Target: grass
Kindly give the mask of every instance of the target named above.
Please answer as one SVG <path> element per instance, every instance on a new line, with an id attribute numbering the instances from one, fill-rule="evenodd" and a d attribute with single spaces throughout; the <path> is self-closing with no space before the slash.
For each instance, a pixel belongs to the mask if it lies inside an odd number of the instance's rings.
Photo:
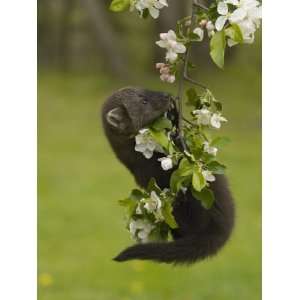
<path id="1" fill-rule="evenodd" d="M 39 300 L 200 300 L 204 299 L 223 300 L 241 299 L 246 300 L 258 300 L 261 296 L 261 146 L 260 113 L 260 77 L 259 48 L 254 56 L 249 56 L 251 49 L 241 58 L 237 57 L 237 63 L 226 65 L 226 71 L 210 70 L 205 75 L 205 79 L 217 97 L 221 98 L 224 104 L 226 117 L 231 121 L 224 127 L 223 133 L 231 138 L 232 143 L 225 148 L 221 156 L 228 166 L 228 175 L 236 202 L 237 212 L 236 228 L 230 241 L 217 257 L 190 267 L 174 267 L 139 261 L 121 264 L 111 261 L 112 257 L 132 242 L 124 228 L 122 217 L 124 212 L 117 204 L 116 200 L 125 196 L 134 185 L 133 179 L 122 165 L 115 158 L 103 134 L 98 116 L 101 103 L 112 91 L 123 85 L 103 76 L 91 76 L 41 73 L 39 77 L 39 130 L 38 134 L 39 152 L 38 162 L 39 168 L 38 188 L 39 202 Z M 139 78 L 135 83 L 160 90 L 165 86 L 152 79 Z"/>

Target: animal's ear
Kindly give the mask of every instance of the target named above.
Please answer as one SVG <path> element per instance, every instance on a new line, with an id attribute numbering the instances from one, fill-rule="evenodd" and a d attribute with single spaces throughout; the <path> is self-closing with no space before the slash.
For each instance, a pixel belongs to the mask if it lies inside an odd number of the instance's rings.
<path id="1" fill-rule="evenodd" d="M 106 119 L 109 124 L 113 127 L 120 130 L 124 130 L 126 127 L 126 120 L 128 120 L 128 116 L 126 116 L 126 113 L 123 107 L 118 107 L 109 111 L 106 115 Z"/>
<path id="2" fill-rule="evenodd" d="M 134 99 L 130 98 L 126 99 L 124 99 L 123 104 L 127 112 L 128 116 L 128 117 L 133 128 L 136 130 L 141 129 L 139 128 L 140 124 L 141 114 L 143 113 L 145 113 L 141 111 L 141 104 Z"/>

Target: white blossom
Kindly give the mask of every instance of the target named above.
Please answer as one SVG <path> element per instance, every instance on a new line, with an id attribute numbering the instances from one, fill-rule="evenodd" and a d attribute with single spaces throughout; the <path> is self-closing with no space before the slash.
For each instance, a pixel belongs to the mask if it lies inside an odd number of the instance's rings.
<path id="1" fill-rule="evenodd" d="M 170 30 L 166 33 L 162 33 L 160 34 L 160 38 L 161 40 L 156 42 L 157 45 L 162 48 L 166 48 L 167 49 L 166 60 L 170 62 L 170 63 L 174 63 L 177 59 L 178 57 L 178 53 L 182 53 L 181 54 L 186 52 L 186 47 L 181 43 L 177 41 L 177 37 L 175 32 L 172 30 Z"/>
<path id="2" fill-rule="evenodd" d="M 217 19 L 215 25 L 216 29 L 219 31 L 221 31 L 223 28 L 227 20 L 229 19 L 230 15 L 228 8 L 227 3 L 221 1 L 218 3 L 217 10 L 220 15 Z"/>
<path id="3" fill-rule="evenodd" d="M 198 27 L 194 29 L 193 32 L 195 34 L 199 37 L 199 41 L 202 41 L 204 37 L 204 30 L 200 27 Z"/>
<path id="4" fill-rule="evenodd" d="M 173 162 L 171 158 L 169 157 L 164 157 L 160 158 L 157 160 L 161 162 L 161 166 L 164 171 L 165 171 L 169 170 L 173 168 Z"/>
<path id="5" fill-rule="evenodd" d="M 136 145 L 135 146 L 135 151 L 140 152 L 144 155 L 145 158 L 150 159 L 153 155 L 153 153 L 154 151 L 159 152 L 163 152 L 161 146 L 154 141 L 150 133 L 149 129 L 141 129 L 138 134 L 135 138 Z"/>
<path id="6" fill-rule="evenodd" d="M 171 73 L 170 66 L 169 64 L 161 63 L 157 63 L 156 66 L 156 68 L 160 70 L 160 79 L 165 82 L 172 83 L 174 83 L 176 79 L 175 75 Z"/>
<path id="7" fill-rule="evenodd" d="M 211 182 L 215 181 L 215 177 L 212 173 L 212 172 L 208 170 L 204 170 L 203 169 L 202 174 L 204 177 L 206 181 Z"/>
<path id="8" fill-rule="evenodd" d="M 214 113 L 211 118 L 210 122 L 212 127 L 217 128 L 215 129 L 219 129 L 221 126 L 221 122 L 227 122 L 227 119 L 224 117 L 219 113 Z"/>
<path id="9" fill-rule="evenodd" d="M 149 199 L 144 200 L 145 203 L 144 208 L 150 213 L 154 213 L 152 212 L 159 211 L 161 209 L 162 205 L 161 199 L 159 197 L 156 193 L 155 191 L 152 191 Z"/>
<path id="10" fill-rule="evenodd" d="M 165 8 L 163 7 L 168 6 L 167 0 L 137 0 L 133 1 L 132 7 L 134 7 L 142 14 L 145 9 L 148 9 L 150 14 L 154 19 L 158 18 L 160 13 L 160 9 Z"/>
<path id="11" fill-rule="evenodd" d="M 215 147 L 210 146 L 210 145 L 206 140 L 204 143 L 204 151 L 211 155 L 215 156 L 217 155 L 218 149 Z"/>
<path id="12" fill-rule="evenodd" d="M 209 125 L 210 123 L 211 117 L 211 113 L 207 108 L 203 108 L 199 110 L 194 110 L 193 113 L 195 116 L 199 125 Z"/>
<path id="13" fill-rule="evenodd" d="M 243 41 L 246 43 L 253 43 L 254 39 L 254 34 L 256 30 L 260 25 L 261 15 L 261 6 L 259 2 L 255 0 L 225 0 L 218 3 L 217 11 L 220 15 L 217 19 L 215 25 L 217 30 L 220 31 L 222 30 L 227 20 L 232 24 L 236 24 L 240 27 L 243 37 Z M 227 4 L 233 4 L 236 8 L 233 12 L 229 12 Z M 228 45 L 232 46 L 236 44 L 236 42 L 230 39 L 228 41 Z"/>
<path id="14" fill-rule="evenodd" d="M 144 243 L 148 241 L 148 237 L 151 232 L 154 228 L 154 226 L 147 220 L 137 219 L 139 220 L 134 220 L 132 219 L 129 225 L 129 229 L 132 237 L 140 239 L 142 243 Z"/>

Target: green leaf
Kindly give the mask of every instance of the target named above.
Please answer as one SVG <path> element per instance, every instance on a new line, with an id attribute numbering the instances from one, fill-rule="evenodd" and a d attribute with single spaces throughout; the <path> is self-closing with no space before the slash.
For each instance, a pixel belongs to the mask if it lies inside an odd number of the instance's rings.
<path id="1" fill-rule="evenodd" d="M 207 153 L 205 152 L 204 151 L 201 155 L 201 159 L 207 164 L 208 164 L 213 161 L 215 160 L 215 156 Z"/>
<path id="2" fill-rule="evenodd" d="M 183 158 L 180 162 L 179 166 L 177 171 L 178 171 L 179 176 L 185 177 L 186 176 L 192 175 L 193 171 L 193 165 L 185 158 Z"/>
<path id="3" fill-rule="evenodd" d="M 119 200 L 119 205 L 123 206 L 123 207 L 127 208 L 127 212 L 128 218 L 132 218 L 131 217 L 134 213 L 136 210 L 138 203 L 138 201 L 133 200 L 135 199 L 130 198 L 126 198 L 126 199 Z"/>
<path id="4" fill-rule="evenodd" d="M 148 193 L 152 192 L 150 191 L 154 191 L 159 195 L 161 192 L 161 190 L 157 184 L 155 178 L 151 178 L 148 184 L 147 189 Z"/>
<path id="5" fill-rule="evenodd" d="M 219 67 L 222 68 L 224 67 L 224 59 L 226 43 L 225 34 L 224 30 L 223 30 L 215 33 L 211 39 L 210 44 L 210 55 L 215 64 Z"/>
<path id="6" fill-rule="evenodd" d="M 157 131 L 160 131 L 164 129 L 170 129 L 174 126 L 172 126 L 172 122 L 168 119 L 164 117 L 162 117 L 158 119 L 151 125 L 151 129 L 152 128 Z"/>
<path id="7" fill-rule="evenodd" d="M 194 168 L 193 173 L 192 181 L 192 185 L 195 190 L 199 192 L 206 186 L 206 182 L 204 177 L 201 172 L 201 170 L 198 166 Z"/>
<path id="8" fill-rule="evenodd" d="M 167 241 L 168 237 L 169 228 L 167 224 L 166 226 L 166 223 L 160 223 L 162 224 L 158 224 L 151 232 L 148 237 L 148 240 L 151 241 L 157 242 L 158 241 Z"/>
<path id="9" fill-rule="evenodd" d="M 196 65 L 191 62 L 188 62 L 188 68 L 192 69 L 196 68 Z"/>
<path id="10" fill-rule="evenodd" d="M 207 166 L 207 167 L 212 173 L 219 174 L 224 174 L 226 167 L 227 166 L 223 165 L 216 161 L 214 161 L 210 162 Z"/>
<path id="11" fill-rule="evenodd" d="M 215 200 L 215 198 L 214 194 L 211 189 L 205 188 L 200 192 L 196 191 L 193 189 L 192 188 L 192 193 L 193 197 L 200 201 L 201 201 L 202 206 L 206 209 L 210 209 L 212 206 Z"/>
<path id="12" fill-rule="evenodd" d="M 169 142 L 168 146 L 168 150 L 167 148 L 169 154 L 172 155 L 176 152 L 176 151 L 172 143 L 173 142 Z"/>
<path id="13" fill-rule="evenodd" d="M 137 201 L 141 200 L 143 198 L 147 197 L 147 195 L 141 191 L 137 189 L 133 189 L 129 197 L 131 199 Z"/>
<path id="14" fill-rule="evenodd" d="M 227 36 L 234 41 L 238 43 L 243 43 L 243 35 L 239 26 L 240 25 L 234 24 L 233 24 L 225 30 L 226 36 Z"/>
<path id="15" fill-rule="evenodd" d="M 110 5 L 109 9 L 114 12 L 121 12 L 127 10 L 130 6 L 130 0 L 113 0 Z"/>
<path id="16" fill-rule="evenodd" d="M 218 101 L 213 101 L 213 103 L 218 111 L 222 111 L 222 103 Z"/>
<path id="17" fill-rule="evenodd" d="M 165 132 L 163 131 L 158 131 L 151 129 L 150 130 L 151 134 L 154 140 L 160 145 L 167 150 L 169 145 L 169 140 Z"/>
<path id="18" fill-rule="evenodd" d="M 177 193 L 181 188 L 182 187 L 186 185 L 186 187 L 190 183 L 192 178 L 193 170 L 194 165 L 189 162 L 186 158 L 184 158 L 180 161 L 178 169 L 172 173 L 170 181 L 170 186 L 173 193 Z"/>
<path id="19" fill-rule="evenodd" d="M 124 199 L 118 200 L 119 205 L 125 207 L 129 206 L 133 200 L 130 198 L 126 198 Z"/>
<path id="20" fill-rule="evenodd" d="M 146 19 L 149 15 L 149 10 L 148 9 L 144 9 L 142 12 L 141 17 L 142 15 L 142 18 Z"/>
<path id="21" fill-rule="evenodd" d="M 218 137 L 214 139 L 213 139 L 210 144 L 210 145 L 214 147 L 221 148 L 225 146 L 229 143 L 230 143 L 230 139 L 226 137 Z"/>
<path id="22" fill-rule="evenodd" d="M 199 35 L 196 34 L 192 32 L 192 33 L 189 34 L 189 40 L 192 42 L 196 42 L 201 41 Z"/>
<path id="23" fill-rule="evenodd" d="M 179 192 L 182 187 L 188 186 L 191 181 L 192 177 L 191 175 L 187 176 L 181 176 L 179 170 L 176 170 L 176 171 L 172 173 L 170 181 L 170 187 L 172 192 L 176 194 L 177 193 Z"/>
<path id="24" fill-rule="evenodd" d="M 173 209 L 172 204 L 168 202 L 167 201 L 162 209 L 162 214 L 164 218 L 166 223 L 173 229 L 177 228 L 178 226 L 176 221 L 172 213 Z"/>
<path id="25" fill-rule="evenodd" d="M 185 177 L 181 177 L 178 170 L 177 170 L 173 172 L 170 179 L 170 186 L 171 190 L 173 193 L 177 193 L 180 189 L 181 188 L 183 183 L 185 179 Z"/>

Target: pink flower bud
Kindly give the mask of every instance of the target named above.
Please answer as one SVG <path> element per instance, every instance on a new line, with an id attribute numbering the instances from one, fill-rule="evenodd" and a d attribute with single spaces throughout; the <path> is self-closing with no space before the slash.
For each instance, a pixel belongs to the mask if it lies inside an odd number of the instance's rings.
<path id="1" fill-rule="evenodd" d="M 164 81 L 168 81 L 168 79 L 169 75 L 167 74 L 162 74 L 160 77 L 161 80 Z"/>
<path id="2" fill-rule="evenodd" d="M 174 83 L 176 78 L 175 79 L 175 75 L 169 75 L 168 80 L 169 83 Z"/>
<path id="3" fill-rule="evenodd" d="M 160 69 L 160 73 L 163 74 L 169 74 L 170 70 L 168 66 L 166 65 Z"/>
<path id="4" fill-rule="evenodd" d="M 156 63 L 156 68 L 159 69 L 163 68 L 165 65 L 164 63 Z"/>

